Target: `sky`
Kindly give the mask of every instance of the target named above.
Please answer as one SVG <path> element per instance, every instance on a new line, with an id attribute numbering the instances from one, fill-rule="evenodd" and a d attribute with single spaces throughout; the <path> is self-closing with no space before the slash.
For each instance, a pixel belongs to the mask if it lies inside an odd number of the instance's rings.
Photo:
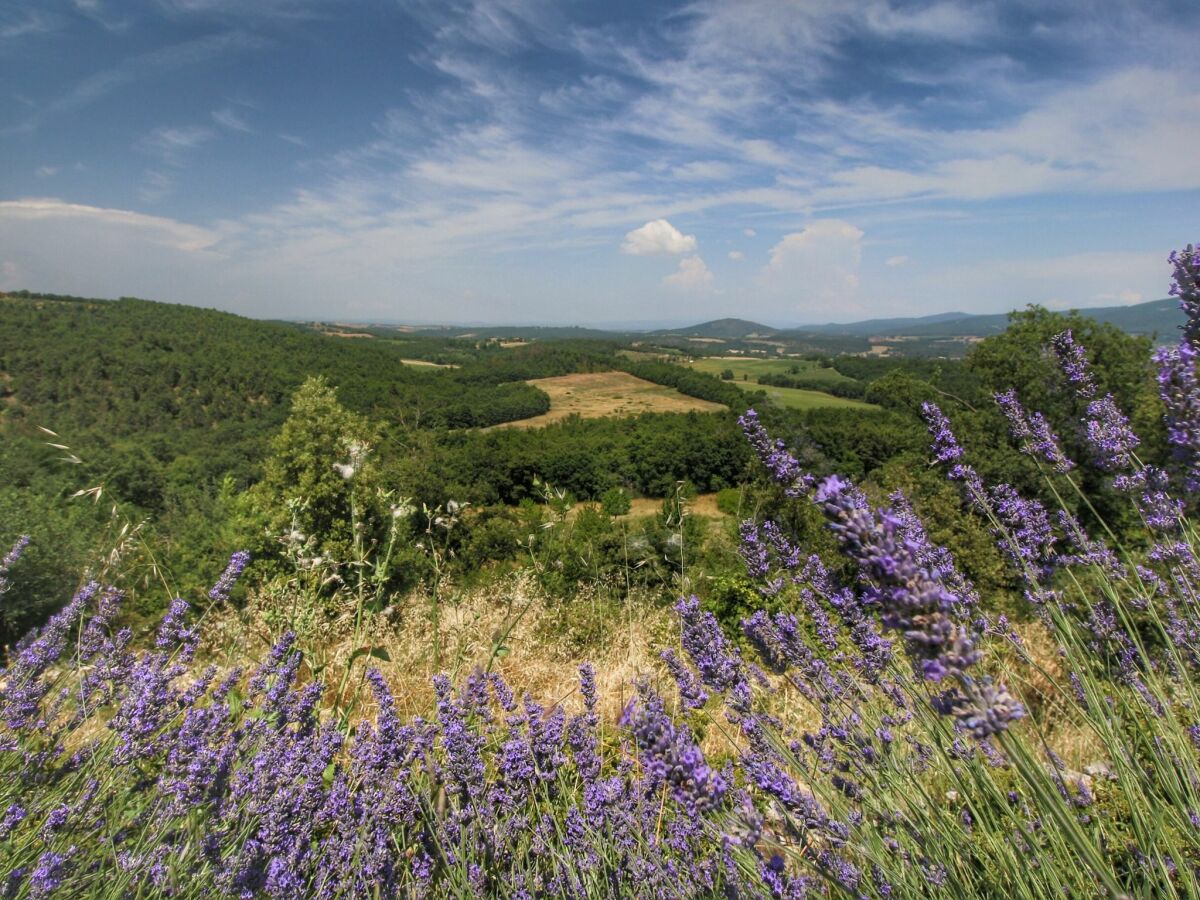
<path id="1" fill-rule="evenodd" d="M 1200 241 L 1200 6 L 1192 0 L 1006 0 L 731 0 L 689 3 L 612 0 L 0 0 L 0 289 L 146 298 L 220 308 L 256 317 L 378 322 L 656 324 L 736 316 L 780 326 L 953 311 L 999 312 L 1037 302 L 1055 309 L 1126 304 L 1167 296 L 1170 250 Z"/>

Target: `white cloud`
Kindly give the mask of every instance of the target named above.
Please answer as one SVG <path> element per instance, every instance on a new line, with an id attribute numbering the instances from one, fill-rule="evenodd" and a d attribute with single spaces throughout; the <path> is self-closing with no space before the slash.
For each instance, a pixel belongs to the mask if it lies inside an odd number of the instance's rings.
<path id="1" fill-rule="evenodd" d="M 863 232 L 851 223 L 838 219 L 814 220 L 802 231 L 787 234 L 770 250 L 770 261 L 760 274 L 760 284 L 778 299 L 789 301 L 793 308 L 809 312 L 844 310 L 854 297 L 859 283 L 858 271 L 861 261 Z"/>
<path id="2" fill-rule="evenodd" d="M 743 228 L 743 234 L 747 237 L 755 237 L 757 234 L 756 230 L 752 228 Z"/>
<path id="3" fill-rule="evenodd" d="M 728 258 L 733 261 L 744 261 L 746 257 L 744 252 L 737 250 L 728 252 Z"/>
<path id="4" fill-rule="evenodd" d="M 126 210 L 105 208 L 70 203 L 54 198 L 26 198 L 12 201 L 0 201 L 0 224 L 48 222 L 68 223 L 82 231 L 90 231 L 97 235 L 108 229 L 136 237 L 142 242 L 185 252 L 199 252 L 209 250 L 217 243 L 219 236 L 216 232 L 170 219 Z"/>
<path id="5" fill-rule="evenodd" d="M 634 255 L 679 254 L 693 252 L 697 246 L 696 238 L 692 235 L 684 235 L 678 229 L 665 219 L 658 219 L 648 222 L 644 225 L 627 233 L 621 248 L 623 253 Z"/>
<path id="6" fill-rule="evenodd" d="M 157 157 L 167 164 L 175 166 L 181 165 L 186 154 L 212 139 L 214 135 L 212 130 L 203 126 L 187 126 L 177 127 L 163 126 L 153 130 L 138 142 L 139 149 Z"/>
<path id="7" fill-rule="evenodd" d="M 672 167 L 669 173 L 673 179 L 684 181 L 715 181 L 731 178 L 735 171 L 729 163 L 717 161 L 696 160 Z"/>
<path id="8" fill-rule="evenodd" d="M 711 286 L 714 277 L 700 256 L 690 256 L 680 260 L 678 270 L 674 273 L 665 277 L 662 282 L 664 286 L 672 288 L 691 291 L 705 289 Z"/>
<path id="9" fill-rule="evenodd" d="M 905 265 L 909 262 L 909 257 L 906 255 L 897 255 L 889 257 L 885 262 L 885 266 L 894 268 Z"/>
<path id="10" fill-rule="evenodd" d="M 993 25 L 988 4 L 979 3 L 965 5 L 949 2 L 934 3 L 917 9 L 897 9 L 884 2 L 870 3 L 863 20 L 869 29 L 879 34 L 887 36 L 914 36 L 935 38 L 942 41 L 969 41 L 986 33 Z"/>
<path id="11" fill-rule="evenodd" d="M 19 288 L 88 296 L 135 296 L 236 308 L 244 296 L 243 273 L 217 248 L 219 233 L 171 219 L 131 211 L 67 203 L 59 199 L 27 199 L 0 202 L 0 243 L 6 260 L 16 267 L 5 273 L 5 279 L 20 278 Z"/>
<path id="12" fill-rule="evenodd" d="M 34 10 L 26 12 L 22 18 L 18 19 L 10 18 L 6 21 L 0 21 L 0 40 L 11 40 L 33 34 L 42 34 L 57 30 L 63 22 L 59 17 Z"/>
<path id="13" fill-rule="evenodd" d="M 225 107 L 212 112 L 212 118 L 219 125 L 229 130 L 243 132 L 248 132 L 252 130 L 250 126 L 240 114 L 236 110 L 231 107 Z"/>
<path id="14" fill-rule="evenodd" d="M 263 49 L 266 40 L 241 31 L 224 31 L 181 43 L 165 46 L 140 55 L 127 57 L 111 68 L 99 71 L 81 80 L 59 97 L 38 108 L 31 117 L 16 125 L 0 128 L 0 135 L 33 131 L 47 119 L 66 115 L 85 107 L 122 88 L 143 78 L 206 62 L 229 53 Z M 251 8 L 259 4 L 243 4 Z"/>
<path id="15" fill-rule="evenodd" d="M 40 178 L 47 178 L 52 177 L 60 171 L 59 167 L 47 165 L 39 166 L 35 171 L 35 174 Z"/>
<path id="16" fill-rule="evenodd" d="M 109 31 L 115 33 L 124 32 L 129 26 L 130 20 L 110 12 L 101 0 L 73 0 L 73 5 L 79 13 L 93 20 Z"/>

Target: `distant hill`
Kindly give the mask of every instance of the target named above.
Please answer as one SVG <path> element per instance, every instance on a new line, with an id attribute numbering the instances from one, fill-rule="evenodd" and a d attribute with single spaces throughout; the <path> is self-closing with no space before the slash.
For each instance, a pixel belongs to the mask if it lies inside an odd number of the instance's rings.
<path id="1" fill-rule="evenodd" d="M 835 323 L 791 329 L 779 333 L 788 336 L 816 333 L 866 336 L 983 337 L 1002 332 L 1008 325 L 1008 314 L 988 314 L 982 315 L 952 312 L 923 317 L 907 318 L 873 319 L 849 323 Z M 1130 333 L 1154 336 L 1162 342 L 1172 341 L 1185 317 L 1172 297 L 1129 306 L 1082 308 L 1076 310 L 1079 314 L 1112 324 Z"/>
<path id="2" fill-rule="evenodd" d="M 752 321 L 736 318 L 723 318 L 684 328 L 662 329 L 652 333 L 668 335 L 726 339 L 741 339 L 754 336 L 771 336 L 777 333 L 777 329 Z"/>

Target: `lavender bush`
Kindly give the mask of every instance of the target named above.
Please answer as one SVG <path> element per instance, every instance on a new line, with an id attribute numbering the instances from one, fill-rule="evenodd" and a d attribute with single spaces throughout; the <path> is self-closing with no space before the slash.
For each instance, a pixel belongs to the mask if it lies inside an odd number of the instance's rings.
<path id="1" fill-rule="evenodd" d="M 906 496 L 876 498 L 840 477 L 817 479 L 768 433 L 752 410 L 741 419 L 747 438 L 791 502 L 816 504 L 851 572 L 843 579 L 771 521 L 741 524 L 741 550 L 748 574 L 778 613 L 756 612 L 743 622 L 744 640 L 734 641 L 694 596 L 679 600 L 680 650 L 662 654 L 675 688 L 639 681 L 619 723 L 602 722 L 592 668 L 579 667 L 579 702 L 569 706 L 516 696 L 494 672 L 434 680 L 436 705 L 423 716 L 402 718 L 383 674 L 362 666 L 364 689 L 345 709 L 342 687 L 327 690 L 290 633 L 250 670 L 219 671 L 196 656 L 203 615 L 176 599 L 145 648 L 120 623 L 121 593 L 90 581 L 41 629 L 12 649 L 0 690 L 0 896 L 102 895 L 279 897 L 622 896 L 635 897 L 1200 896 L 1200 556 L 1188 512 L 1200 473 L 1200 407 L 1196 359 L 1200 330 L 1200 254 L 1190 246 L 1174 256 L 1176 292 L 1189 319 L 1179 345 L 1157 355 L 1175 464 L 1171 471 L 1141 462 L 1138 437 L 1111 396 L 1100 396 L 1084 349 L 1066 332 L 1052 346 L 1080 410 L 1076 423 L 1051 423 L 1009 391 L 996 396 L 1018 445 L 1044 472 L 1043 500 L 982 481 L 941 408 L 925 406 L 934 457 L 988 525 L 1024 587 L 1033 622 L 1019 627 L 991 611 L 947 551 L 933 543 Z M 1102 528 L 1093 535 L 1055 499 L 1078 493 L 1077 468 L 1099 466 L 1141 517 L 1145 546 L 1123 546 Z M 1054 426 L 1079 428 L 1093 458 L 1068 460 Z M 236 555 L 208 598 L 223 604 L 247 558 Z M 21 542 L 0 562 L 0 594 L 19 573 Z"/>

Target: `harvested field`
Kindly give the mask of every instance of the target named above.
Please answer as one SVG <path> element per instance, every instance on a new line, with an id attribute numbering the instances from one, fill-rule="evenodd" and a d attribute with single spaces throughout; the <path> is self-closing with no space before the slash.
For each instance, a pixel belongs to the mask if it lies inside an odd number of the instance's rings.
<path id="1" fill-rule="evenodd" d="M 406 365 L 421 367 L 444 368 L 458 368 L 458 366 L 453 364 L 439 364 L 434 362 L 423 360 L 407 358 L 402 358 L 401 362 Z"/>
<path id="2" fill-rule="evenodd" d="M 631 416 L 649 412 L 717 412 L 725 409 L 723 405 L 686 396 L 672 388 L 661 386 L 622 372 L 584 373 L 532 380 L 528 383 L 546 392 L 550 396 L 551 410 L 543 415 L 493 426 L 497 428 L 510 427 L 533 428 L 545 426 L 574 415 L 589 418 Z"/>

